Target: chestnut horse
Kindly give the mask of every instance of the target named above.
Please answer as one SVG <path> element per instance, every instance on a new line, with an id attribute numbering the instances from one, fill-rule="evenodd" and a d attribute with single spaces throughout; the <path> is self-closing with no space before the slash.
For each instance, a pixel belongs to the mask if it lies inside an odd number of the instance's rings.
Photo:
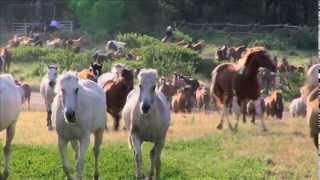
<path id="1" fill-rule="evenodd" d="M 243 121 L 246 122 L 246 102 L 249 100 L 256 100 L 260 95 L 260 89 L 257 77 L 259 67 L 264 67 L 272 71 L 276 72 L 276 67 L 268 55 L 266 50 L 262 47 L 255 47 L 248 50 L 245 55 L 241 58 L 237 64 L 228 63 L 220 64 L 213 70 L 212 75 L 212 81 L 210 89 L 210 93 L 217 101 L 223 108 L 219 125 L 217 127 L 218 129 L 222 129 L 225 116 L 229 114 L 228 113 L 229 109 L 231 106 L 233 96 L 236 95 L 238 98 L 238 103 L 242 109 L 243 113 Z M 227 118 L 230 130 L 234 130 L 229 120 L 228 115 Z M 236 131 L 238 124 L 238 119 L 235 126 Z"/>
<path id="2" fill-rule="evenodd" d="M 282 92 L 280 91 L 273 91 L 271 95 L 265 98 L 265 102 L 267 117 L 269 116 L 273 117 L 277 117 L 278 119 L 282 119 L 282 116 L 284 108 L 282 96 Z"/>
<path id="3" fill-rule="evenodd" d="M 90 67 L 87 69 L 85 69 L 79 72 L 78 77 L 81 79 L 86 79 L 91 80 L 97 82 L 97 78 L 102 74 L 102 65 L 98 63 L 91 63 Z"/>
<path id="4" fill-rule="evenodd" d="M 107 112 L 110 113 L 114 120 L 114 130 L 118 131 L 119 127 L 119 123 L 121 118 L 121 112 L 126 102 L 126 98 L 129 93 L 133 88 L 134 82 L 134 76 L 132 71 L 125 69 L 123 69 L 120 77 L 113 80 L 110 80 L 106 82 L 103 86 L 104 91 L 106 95 L 107 103 Z"/>

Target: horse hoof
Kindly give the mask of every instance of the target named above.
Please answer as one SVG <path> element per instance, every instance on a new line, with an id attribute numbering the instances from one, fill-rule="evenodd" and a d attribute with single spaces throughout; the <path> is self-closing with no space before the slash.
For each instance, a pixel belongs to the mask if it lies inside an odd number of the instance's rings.
<path id="1" fill-rule="evenodd" d="M 48 128 L 48 131 L 52 131 L 53 129 L 52 125 L 51 127 L 50 125 Z"/>
<path id="2" fill-rule="evenodd" d="M 217 127 L 217 129 L 221 130 L 222 129 L 223 129 L 222 123 L 221 125 L 220 123 Z"/>
<path id="3" fill-rule="evenodd" d="M 99 175 L 97 174 L 94 175 L 94 180 L 99 180 Z"/>

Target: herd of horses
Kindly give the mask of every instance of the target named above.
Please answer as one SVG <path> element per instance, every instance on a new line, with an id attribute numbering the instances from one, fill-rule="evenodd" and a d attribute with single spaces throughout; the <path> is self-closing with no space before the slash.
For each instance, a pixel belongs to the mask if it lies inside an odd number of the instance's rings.
<path id="1" fill-rule="evenodd" d="M 108 128 L 106 124 L 106 111 L 114 118 L 113 129 L 119 131 L 120 119 L 124 120 L 125 128 L 128 132 L 128 139 L 129 147 L 133 149 L 136 166 L 136 175 L 137 179 L 143 178 L 141 144 L 145 141 L 153 142 L 154 146 L 150 153 L 151 164 L 149 177 L 159 179 L 161 162 L 160 158 L 171 119 L 171 110 L 175 113 L 182 112 L 191 113 L 195 108 L 206 111 L 212 108 L 221 113 L 217 129 L 223 129 L 225 119 L 231 131 L 237 131 L 241 114 L 244 123 L 248 114 L 252 116 L 251 122 L 255 124 L 256 116 L 260 119 L 262 130 L 267 131 L 264 121 L 263 114 L 281 119 L 284 108 L 281 91 L 275 89 L 268 95 L 262 95 L 259 78 L 261 68 L 275 73 L 279 71 L 290 71 L 290 66 L 277 66 L 270 57 L 266 49 L 262 47 L 242 48 L 232 48 L 225 47 L 218 49 L 217 54 L 222 59 L 234 58 L 234 62 L 224 63 L 218 65 L 212 70 L 210 87 L 203 83 L 191 77 L 175 73 L 172 79 L 158 77 L 156 69 L 140 69 L 136 71 L 129 69 L 121 64 L 115 64 L 110 72 L 102 73 L 102 64 L 95 58 L 95 62 L 90 64 L 90 67 L 79 72 L 65 72 L 59 75 L 58 66 L 48 64 L 47 73 L 43 78 L 40 85 L 40 93 L 43 98 L 47 113 L 47 130 L 53 130 L 54 122 L 58 137 L 58 144 L 64 171 L 68 179 L 72 179 L 71 170 L 67 156 L 67 146 L 69 141 L 76 153 L 77 167 L 77 179 L 81 179 L 84 166 L 84 157 L 90 142 L 90 135 L 94 134 L 94 179 L 99 179 L 99 161 L 100 147 L 102 143 L 104 130 Z M 26 84 L 18 82 L 10 74 L 0 74 L 0 130 L 6 129 L 7 136 L 4 151 L 4 171 L 1 177 L 5 180 L 9 175 L 8 166 L 11 142 L 15 133 L 16 122 L 21 109 L 21 104 L 25 101 L 30 102 L 31 88 Z M 311 135 L 317 148 L 319 130 L 317 126 L 318 100 L 318 72 L 320 68 L 320 64 L 313 64 L 306 73 L 306 80 L 301 89 L 301 96 L 290 103 L 290 111 L 293 116 L 305 116 L 309 123 Z M 1 61 L 8 63 L 11 55 L 5 47 L 1 52 Z M 117 52 L 122 52 L 115 42 L 108 42 L 107 46 Z M 237 116 L 236 123 L 232 125 L 231 112 Z M 9 64 L 3 71 L 8 72 Z M 135 77 L 137 81 L 135 86 Z"/>

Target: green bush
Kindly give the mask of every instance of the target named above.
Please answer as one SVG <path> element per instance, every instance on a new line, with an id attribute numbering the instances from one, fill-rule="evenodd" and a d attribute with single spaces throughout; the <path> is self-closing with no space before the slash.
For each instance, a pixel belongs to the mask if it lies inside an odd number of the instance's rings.
<path id="1" fill-rule="evenodd" d="M 176 40 L 184 40 L 188 42 L 192 42 L 193 39 L 189 35 L 184 33 L 180 31 L 174 31 L 174 33 L 173 33 Z"/>
<path id="2" fill-rule="evenodd" d="M 283 92 L 284 99 L 287 101 L 300 96 L 300 88 L 303 83 L 305 80 L 305 78 L 303 74 L 290 74 L 288 78 L 289 85 L 290 87 L 286 86 L 288 85 L 283 85 L 282 84 L 281 89 Z M 282 74 L 280 74 L 280 77 L 284 75 Z"/>
<path id="3" fill-rule="evenodd" d="M 65 49 L 52 49 L 37 47 L 20 46 L 20 47 L 12 49 L 13 59 L 14 62 L 31 62 L 29 63 L 37 62 L 37 67 L 33 70 L 32 75 L 43 75 L 46 71 L 45 67 L 49 64 L 56 64 L 59 68 L 60 71 L 65 70 L 72 70 L 79 71 L 84 68 L 87 68 L 90 63 L 90 52 L 79 53 L 77 54 Z"/>
<path id="4" fill-rule="evenodd" d="M 157 69 L 160 75 L 168 76 L 174 71 L 185 74 L 190 75 L 195 73 L 198 65 L 202 59 L 197 53 L 191 50 L 183 48 L 178 47 L 172 44 L 158 44 L 158 45 L 146 47 L 140 49 L 140 53 L 142 54 L 141 65 L 148 68 L 153 68 Z"/>
<path id="5" fill-rule="evenodd" d="M 160 43 L 160 40 L 157 39 L 153 37 L 146 35 L 142 35 L 135 33 L 126 33 L 124 34 L 118 34 L 116 38 L 119 41 L 126 42 L 128 46 L 128 48 L 138 48 L 151 45 L 155 45 Z"/>
<path id="6" fill-rule="evenodd" d="M 313 29 L 306 27 L 304 27 L 297 30 L 293 31 L 290 32 L 290 38 L 288 39 L 288 43 L 294 45 L 298 49 L 302 49 L 306 50 L 315 49 L 317 48 L 317 28 Z"/>

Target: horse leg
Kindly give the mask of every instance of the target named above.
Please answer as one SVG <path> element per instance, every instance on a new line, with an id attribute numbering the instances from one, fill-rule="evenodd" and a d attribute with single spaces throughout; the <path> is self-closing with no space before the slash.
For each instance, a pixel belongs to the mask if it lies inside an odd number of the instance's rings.
<path id="1" fill-rule="evenodd" d="M 317 149 L 319 149 L 319 138 L 317 133 L 314 137 L 314 143 Z"/>
<path id="2" fill-rule="evenodd" d="M 99 132 L 95 133 L 94 138 L 94 145 L 93 149 L 95 161 L 94 172 L 94 180 L 98 180 L 99 179 L 99 175 L 98 162 L 100 151 L 100 146 L 102 143 L 103 135 L 103 131 L 97 131 Z"/>
<path id="3" fill-rule="evenodd" d="M 90 136 L 85 136 L 84 138 L 80 139 L 80 147 L 79 156 L 77 160 L 77 168 L 76 166 L 77 172 L 77 180 L 81 180 L 82 178 L 83 166 L 84 162 L 84 158 L 90 142 Z"/>
<path id="4" fill-rule="evenodd" d="M 246 123 L 246 101 L 242 101 L 241 104 L 242 111 L 243 115 L 243 123 Z"/>
<path id="5" fill-rule="evenodd" d="M 261 115 L 261 123 L 262 129 L 263 131 L 267 131 L 267 129 L 264 121 L 264 117 L 265 116 Z"/>
<path id="6" fill-rule="evenodd" d="M 136 179 L 142 179 L 143 177 L 142 173 L 141 172 L 142 159 L 141 146 L 142 142 L 141 141 L 138 137 L 133 134 L 131 134 L 131 143 L 133 147 L 134 151 L 134 153 L 136 164 Z"/>
<path id="7" fill-rule="evenodd" d="M 226 109 L 225 114 L 226 112 L 226 117 L 229 129 L 232 131 L 234 130 L 234 129 L 231 123 L 230 118 L 230 114 L 228 113 L 228 109 Z"/>
<path id="8" fill-rule="evenodd" d="M 223 129 L 224 120 L 225 112 L 226 107 L 222 107 L 224 108 L 222 109 L 220 117 L 221 117 L 220 120 L 219 125 L 218 123 L 217 129 Z"/>
<path id="9" fill-rule="evenodd" d="M 156 142 L 151 152 L 150 153 L 151 163 L 151 167 L 149 179 L 152 180 L 153 175 L 154 171 L 154 166 L 155 168 L 155 179 L 158 180 L 160 179 L 161 161 L 161 153 L 164 146 L 164 139 L 161 140 L 157 142 Z"/>
<path id="10" fill-rule="evenodd" d="M 47 112 L 47 126 L 49 131 L 53 130 L 51 117 L 52 113 L 51 109 L 50 111 L 49 109 Z"/>
<path id="11" fill-rule="evenodd" d="M 113 114 L 114 124 L 114 130 L 116 131 L 120 130 L 119 129 L 120 115 L 117 113 L 113 113 L 112 116 Z"/>
<path id="12" fill-rule="evenodd" d="M 77 160 L 79 156 L 79 141 L 75 140 L 73 140 L 72 142 L 71 140 L 71 145 L 75 153 L 75 159 Z"/>
<path id="13" fill-rule="evenodd" d="M 67 158 L 67 147 L 68 141 L 67 141 L 61 137 L 59 136 L 58 138 L 58 142 L 60 154 L 63 165 L 63 169 L 65 174 L 66 174 L 68 180 L 69 180 L 73 179 L 71 175 L 70 170 L 71 169 Z"/>
<path id="14" fill-rule="evenodd" d="M 27 98 L 28 104 L 28 110 L 30 110 L 30 102 L 31 98 L 29 97 Z"/>
<path id="15" fill-rule="evenodd" d="M 6 135 L 6 141 L 5 145 L 3 149 L 4 155 L 4 169 L 3 174 L 1 178 L 2 179 L 7 179 L 9 174 L 9 169 L 8 169 L 11 150 L 11 144 L 15 134 L 15 123 L 7 128 Z"/>

